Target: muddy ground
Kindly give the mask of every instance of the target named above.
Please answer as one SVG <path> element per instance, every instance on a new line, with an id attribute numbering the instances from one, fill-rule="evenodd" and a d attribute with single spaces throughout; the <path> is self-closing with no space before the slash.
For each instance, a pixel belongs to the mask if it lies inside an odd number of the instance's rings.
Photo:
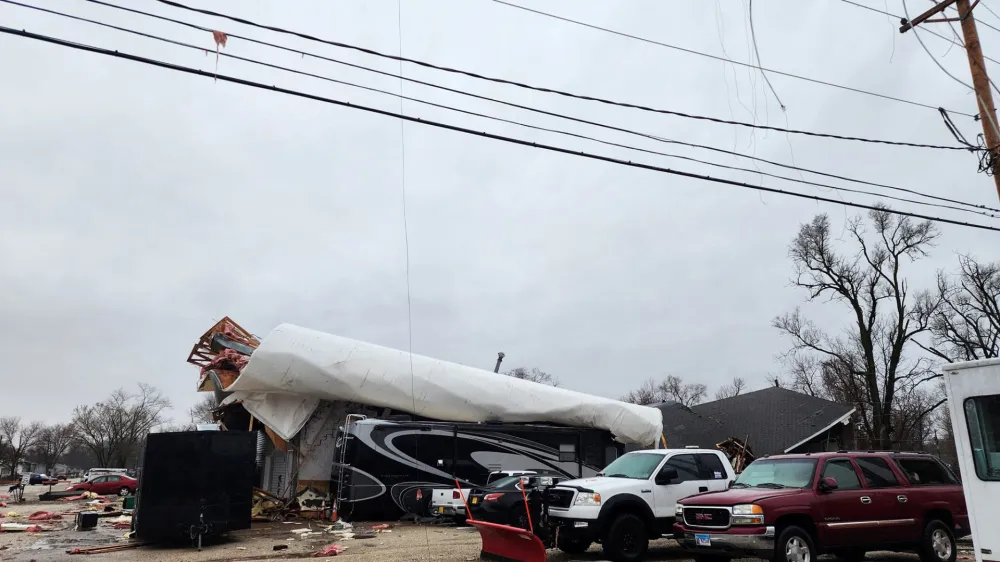
<path id="1" fill-rule="evenodd" d="M 202 551 L 189 546 L 144 546 L 119 552 L 82 556 L 66 554 L 68 549 L 128 543 L 124 536 L 128 531 L 114 529 L 111 524 L 115 517 L 102 518 L 96 530 L 82 532 L 73 530 L 74 516 L 66 514 L 62 520 L 43 523 L 45 530 L 39 533 L 0 533 L 0 562 L 44 562 L 80 559 L 87 562 L 119 561 L 166 562 L 225 562 L 306 559 L 322 560 L 327 558 L 312 558 L 313 553 L 330 544 L 339 544 L 347 548 L 339 557 L 358 562 L 402 562 L 425 561 L 460 562 L 478 560 L 481 544 L 478 532 L 468 527 L 426 526 L 399 523 L 369 538 L 338 539 L 336 535 L 321 532 L 303 537 L 291 531 L 298 529 L 322 530 L 322 525 L 304 522 L 284 523 L 255 523 L 251 529 L 235 532 L 223 540 L 205 545 Z M 42 510 L 60 512 L 79 510 L 86 502 L 29 502 L 0 509 L 3 514 L 14 511 L 22 518 L 1 518 L 0 523 L 22 520 L 31 513 Z M 648 561 L 653 562 L 690 560 L 690 556 L 680 550 L 672 539 L 652 542 Z M 599 545 L 594 545 L 587 554 L 568 556 L 556 550 L 548 551 L 550 562 L 603 561 Z M 908 554 L 870 553 L 868 561 L 916 562 L 918 557 Z M 960 546 L 959 560 L 974 560 L 969 543 Z M 26 498 L 35 498 L 44 489 L 29 489 Z M 355 523 L 356 536 L 365 536 L 360 532 L 366 525 Z"/>

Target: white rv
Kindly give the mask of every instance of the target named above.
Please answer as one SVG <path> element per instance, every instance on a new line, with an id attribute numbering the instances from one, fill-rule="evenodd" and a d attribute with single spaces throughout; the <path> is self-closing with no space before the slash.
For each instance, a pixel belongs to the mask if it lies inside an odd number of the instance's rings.
<path id="1" fill-rule="evenodd" d="M 977 562 L 1000 562 L 1000 503 L 1000 359 L 987 359 L 947 365 L 943 368 L 961 475 Z"/>

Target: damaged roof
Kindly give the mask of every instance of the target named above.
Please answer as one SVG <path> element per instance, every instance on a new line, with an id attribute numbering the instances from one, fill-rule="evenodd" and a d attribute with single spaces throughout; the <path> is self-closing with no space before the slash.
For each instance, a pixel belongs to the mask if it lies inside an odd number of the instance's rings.
<path id="1" fill-rule="evenodd" d="M 691 408 L 677 402 L 670 401 L 654 406 L 661 411 L 663 424 L 663 432 L 669 448 L 681 448 L 689 446 L 696 446 L 710 449 L 732 436 L 736 435 L 716 419 L 699 414 Z M 741 440 L 746 436 L 740 436 Z"/>
<path id="2" fill-rule="evenodd" d="M 723 426 L 729 434 L 745 439 L 749 436 L 747 443 L 757 455 L 776 454 L 788 451 L 817 435 L 848 419 L 855 408 L 779 387 L 771 387 L 733 397 L 692 406 L 691 412 L 712 421 L 707 427 Z M 664 412 L 664 429 L 668 428 L 667 415 Z M 680 446 L 669 441 L 669 447 Z"/>

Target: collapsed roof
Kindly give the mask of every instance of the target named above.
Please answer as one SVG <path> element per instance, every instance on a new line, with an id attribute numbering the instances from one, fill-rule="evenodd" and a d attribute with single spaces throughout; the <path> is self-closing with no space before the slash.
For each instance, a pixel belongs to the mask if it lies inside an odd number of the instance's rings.
<path id="1" fill-rule="evenodd" d="M 242 368 L 232 384 L 223 381 L 227 404 L 239 400 L 248 411 L 286 441 L 299 432 L 322 400 L 347 401 L 403 411 L 418 416 L 445 421 L 468 422 L 544 423 L 609 430 L 621 443 L 651 446 L 660 438 L 662 427 L 660 410 L 541 384 L 329 334 L 289 324 L 281 324 L 259 343 L 245 330 L 225 332 L 218 324 L 201 339 L 201 356 L 193 352 L 188 361 L 200 365 L 205 372 L 198 390 L 215 390 L 214 383 L 205 382 L 225 350 L 231 350 L 234 334 L 244 347 L 236 352 L 252 351 L 248 364 L 240 366 L 231 353 L 223 371 Z"/>

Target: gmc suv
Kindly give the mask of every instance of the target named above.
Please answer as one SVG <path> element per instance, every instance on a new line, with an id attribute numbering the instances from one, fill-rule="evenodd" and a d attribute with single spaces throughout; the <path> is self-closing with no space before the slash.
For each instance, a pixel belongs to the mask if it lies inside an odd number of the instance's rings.
<path id="1" fill-rule="evenodd" d="M 956 538 L 969 534 L 969 520 L 961 486 L 951 471 L 934 457 L 922 453 L 836 452 L 763 457 L 750 464 L 728 490 L 685 498 L 677 503 L 674 538 L 700 560 L 749 555 L 779 562 L 814 562 L 820 554 L 832 553 L 851 562 L 862 560 L 868 550 L 915 551 L 923 562 L 956 562 Z"/>

